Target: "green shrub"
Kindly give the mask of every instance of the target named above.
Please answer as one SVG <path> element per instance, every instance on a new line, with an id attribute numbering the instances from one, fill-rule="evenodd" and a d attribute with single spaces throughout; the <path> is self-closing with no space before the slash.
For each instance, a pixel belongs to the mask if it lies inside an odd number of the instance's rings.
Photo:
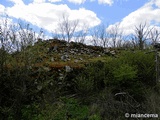
<path id="1" fill-rule="evenodd" d="M 89 120 L 101 120 L 101 119 L 100 115 L 95 114 L 91 116 L 90 115 Z"/>
<path id="2" fill-rule="evenodd" d="M 121 63 L 126 63 L 132 66 L 135 66 L 136 67 L 138 71 L 137 72 L 138 74 L 137 75 L 138 79 L 136 80 L 138 80 L 144 84 L 150 86 L 154 86 L 155 84 L 155 55 L 154 53 L 146 54 L 147 50 L 146 52 L 144 51 L 137 51 L 133 52 L 127 51 L 128 52 L 124 52 L 120 57 L 119 60 L 123 62 Z"/>
<path id="3" fill-rule="evenodd" d="M 143 103 L 142 106 L 144 114 L 145 113 L 156 114 L 160 114 L 160 105 L 159 100 L 160 102 L 160 94 L 154 90 L 153 89 L 149 89 L 145 95 L 146 99 Z"/>
<path id="4" fill-rule="evenodd" d="M 25 120 L 44 120 L 40 110 L 40 105 L 34 103 L 32 104 L 23 106 L 21 112 L 22 110 L 22 118 L 20 119 Z"/>
<path id="5" fill-rule="evenodd" d="M 74 80 L 76 84 L 77 88 L 77 92 L 79 92 L 83 94 L 91 93 L 96 91 L 97 92 L 103 89 L 104 87 L 105 71 L 105 66 L 104 68 L 105 64 L 103 62 L 99 61 L 96 61 L 98 62 L 88 64 L 84 70 L 78 75 L 76 77 Z"/>
<path id="6" fill-rule="evenodd" d="M 74 120 L 84 120 L 88 115 L 88 107 L 79 103 L 76 99 L 72 98 L 63 97 L 61 98 L 60 98 L 59 102 L 55 104 L 48 106 L 43 114 L 44 114 L 44 118 L 45 118 L 44 120 L 52 119 L 53 120 L 67 120 L 65 119 Z M 49 109 L 47 108 L 50 108 L 50 106 L 53 108 Z"/>
<path id="7" fill-rule="evenodd" d="M 125 64 L 123 65 L 122 65 L 118 68 L 113 71 L 113 77 L 115 78 L 114 81 L 115 82 L 119 83 L 117 84 L 122 84 L 127 82 L 131 82 L 130 81 L 135 79 L 137 76 L 137 70 L 133 68 L 134 67 L 127 65 L 129 64 Z"/>
<path id="8" fill-rule="evenodd" d="M 94 82 L 93 78 L 88 78 L 84 76 L 80 75 L 81 76 L 77 76 L 75 80 L 77 87 L 77 88 L 76 92 L 82 94 L 86 94 L 86 96 L 88 92 L 89 93 L 93 91 L 94 83 Z"/>
<path id="9" fill-rule="evenodd" d="M 153 83 L 155 70 L 154 69 L 154 55 L 152 54 L 150 55 L 145 53 L 141 51 L 138 51 L 134 53 L 132 52 L 125 52 L 118 58 L 113 58 L 113 60 L 108 62 L 105 66 L 106 74 L 106 78 L 104 82 L 106 86 L 112 88 L 112 90 L 114 94 L 120 92 L 126 92 L 132 95 L 136 100 L 143 101 L 145 97 L 144 94 L 145 94 L 146 86 L 148 86 L 148 83 Z M 154 84 L 150 84 L 150 88 L 152 85 Z M 144 59 L 146 60 L 143 60 Z"/>

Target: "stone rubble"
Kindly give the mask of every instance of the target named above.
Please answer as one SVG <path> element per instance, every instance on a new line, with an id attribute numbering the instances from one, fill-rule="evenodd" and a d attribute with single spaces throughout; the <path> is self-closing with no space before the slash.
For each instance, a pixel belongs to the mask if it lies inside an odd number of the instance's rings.
<path id="1" fill-rule="evenodd" d="M 99 56 L 106 55 L 110 55 L 114 56 L 116 55 L 116 51 L 114 50 L 109 49 L 111 48 L 105 48 L 98 46 L 88 46 L 84 44 L 72 42 L 68 43 L 66 41 L 56 40 L 49 40 L 50 42 L 50 44 L 52 44 L 50 48 L 47 49 L 49 49 L 48 52 L 57 52 L 59 54 L 63 54 L 61 57 L 62 62 L 63 61 L 67 61 L 69 60 L 69 56 L 65 55 L 67 54 L 63 55 L 65 54 L 63 53 L 67 53 L 68 55 L 74 55 L 72 56 L 77 55 L 79 56 L 84 55 Z"/>

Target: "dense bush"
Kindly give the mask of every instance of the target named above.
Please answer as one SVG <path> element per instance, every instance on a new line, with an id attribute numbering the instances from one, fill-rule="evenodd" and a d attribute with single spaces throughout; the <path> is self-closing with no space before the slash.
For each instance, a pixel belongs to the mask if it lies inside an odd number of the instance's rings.
<path id="1" fill-rule="evenodd" d="M 120 59 L 120 60 L 124 60 L 124 62 L 126 62 L 132 65 L 135 65 L 136 66 L 138 71 L 137 70 L 138 74 L 137 75 L 139 80 L 146 85 L 153 86 L 155 85 L 155 55 L 154 53 L 146 54 L 148 51 L 134 51 L 136 52 L 131 53 L 133 52 L 127 52 L 123 55 L 122 56 Z"/>
<path id="2" fill-rule="evenodd" d="M 76 91 L 81 94 L 84 95 L 92 94 L 94 91 L 94 93 L 99 91 L 103 89 L 104 89 L 105 85 L 104 87 L 105 72 L 105 68 L 104 65 L 106 64 L 100 61 L 97 62 L 88 64 L 87 63 L 86 67 L 80 74 L 76 76 L 74 80 L 76 84 L 77 87 Z"/>
<path id="3" fill-rule="evenodd" d="M 158 83 L 155 87 L 155 81 L 154 54 L 147 54 L 143 51 L 123 51 L 118 57 L 109 59 L 108 61 L 99 61 L 87 63 L 85 67 L 79 70 L 74 69 L 70 72 L 66 72 L 65 69 L 61 69 L 62 78 L 59 77 L 58 71 L 54 71 L 46 70 L 48 66 L 46 65 L 37 67 L 33 67 L 36 63 L 31 60 L 34 56 L 24 53 L 19 54 L 19 58 L 15 59 L 16 55 L 11 55 L 4 51 L 0 53 L 3 54 L 7 57 L 0 59 L 0 71 L 1 69 L 0 78 L 0 92 L 1 96 L 0 101 L 0 117 L 4 119 L 23 119 L 40 120 L 53 119 L 57 120 L 66 119 L 76 120 L 77 119 L 81 120 L 86 119 L 92 120 L 111 119 L 116 119 L 117 114 L 119 119 L 124 119 L 124 112 L 135 112 L 139 111 L 144 112 L 159 112 L 158 105 L 155 107 L 156 102 L 159 100 L 159 91 L 159 87 Z M 146 93 L 152 93 L 150 95 Z M 12 61 L 12 57 L 14 58 Z"/>

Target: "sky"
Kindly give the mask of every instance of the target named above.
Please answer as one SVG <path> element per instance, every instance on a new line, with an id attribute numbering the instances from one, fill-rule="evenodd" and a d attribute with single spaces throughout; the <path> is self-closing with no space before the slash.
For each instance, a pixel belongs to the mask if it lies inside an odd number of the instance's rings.
<path id="1" fill-rule="evenodd" d="M 118 24 L 120 25 L 119 29 L 123 29 L 125 35 L 131 34 L 133 32 L 133 28 L 137 25 L 141 23 L 147 22 L 150 26 L 155 26 L 159 29 L 160 21 L 160 0 L 0 0 L 0 18 L 2 19 L 5 14 L 7 14 L 13 21 L 16 20 L 20 19 L 37 27 L 37 28 L 41 28 L 47 31 L 48 32 L 53 32 L 57 27 L 57 25 L 59 21 L 63 15 L 64 14 L 68 15 L 69 19 L 72 20 L 79 20 L 79 29 L 83 26 L 87 26 L 88 28 L 92 28 L 102 23 L 108 25 L 108 29 L 109 29 Z"/>

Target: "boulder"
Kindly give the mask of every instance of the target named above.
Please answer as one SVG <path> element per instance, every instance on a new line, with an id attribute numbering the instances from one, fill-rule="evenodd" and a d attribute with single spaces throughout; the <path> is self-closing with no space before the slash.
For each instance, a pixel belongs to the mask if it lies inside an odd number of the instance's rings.
<path id="1" fill-rule="evenodd" d="M 61 58 L 61 60 L 66 61 L 70 58 L 69 57 L 68 55 L 62 55 Z"/>
<path id="2" fill-rule="evenodd" d="M 58 45 L 55 45 L 53 50 L 56 51 L 58 50 Z"/>
<path id="3" fill-rule="evenodd" d="M 38 85 L 37 88 L 39 91 L 42 90 L 42 86 L 40 85 Z"/>
<path id="4" fill-rule="evenodd" d="M 52 56 L 51 58 L 51 62 L 54 62 L 54 58 Z"/>
<path id="5" fill-rule="evenodd" d="M 72 70 L 72 68 L 71 67 L 66 65 L 65 68 L 66 73 L 67 72 L 71 72 Z"/>
<path id="6" fill-rule="evenodd" d="M 50 69 L 49 67 L 42 67 L 43 70 L 47 72 L 51 70 Z"/>
<path id="7" fill-rule="evenodd" d="M 106 48 L 105 50 L 104 48 L 104 53 L 107 54 L 111 51 L 110 50 Z"/>
<path id="8" fill-rule="evenodd" d="M 83 61 L 83 58 L 79 58 L 79 60 Z"/>
<path id="9" fill-rule="evenodd" d="M 76 60 L 74 60 L 75 63 L 79 63 L 78 62 L 77 58 Z"/>
<path id="10" fill-rule="evenodd" d="M 112 55 L 115 55 L 116 54 L 115 51 L 110 51 L 111 56 Z"/>

